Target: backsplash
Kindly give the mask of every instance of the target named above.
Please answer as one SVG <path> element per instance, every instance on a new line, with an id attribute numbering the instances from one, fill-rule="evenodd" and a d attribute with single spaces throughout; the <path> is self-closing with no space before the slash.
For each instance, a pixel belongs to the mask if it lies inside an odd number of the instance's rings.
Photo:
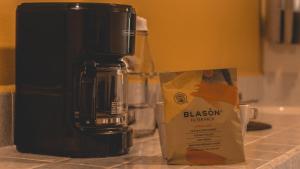
<path id="1" fill-rule="evenodd" d="M 239 92 L 241 95 L 241 96 L 242 101 L 252 101 L 256 100 L 260 101 L 262 97 L 262 94 L 263 88 L 261 84 L 263 77 L 263 75 L 257 75 L 255 76 L 239 76 L 238 79 L 238 84 Z"/>
<path id="2" fill-rule="evenodd" d="M 13 131 L 13 127 L 12 123 L 13 119 L 13 100 L 13 96 L 11 93 L 7 92 L 1 92 L 0 90 L 0 147 L 3 146 L 11 145 L 13 142 L 13 137 L 12 135 Z"/>
<path id="3" fill-rule="evenodd" d="M 272 45 L 266 42 L 264 43 L 263 60 L 263 66 L 264 74 L 260 76 L 247 77 L 243 77 L 239 78 L 239 87 L 240 91 L 243 95 L 243 100 L 249 100 L 258 99 L 260 105 L 269 106 L 299 106 L 300 100 L 300 62 L 300 45 L 288 45 L 282 44 L 280 45 L 276 44 Z"/>

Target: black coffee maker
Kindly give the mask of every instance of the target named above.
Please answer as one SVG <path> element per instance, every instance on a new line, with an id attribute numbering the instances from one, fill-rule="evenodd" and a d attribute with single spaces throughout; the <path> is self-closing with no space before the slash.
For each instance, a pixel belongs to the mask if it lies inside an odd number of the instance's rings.
<path id="1" fill-rule="evenodd" d="M 17 11 L 16 44 L 16 98 L 15 121 L 15 143 L 18 151 L 43 154 L 70 156 L 107 156 L 124 154 L 128 152 L 132 142 L 132 130 L 127 126 L 126 69 L 121 57 L 134 54 L 135 36 L 135 21 L 136 15 L 134 9 L 127 5 L 92 3 L 25 3 L 18 6 Z"/>

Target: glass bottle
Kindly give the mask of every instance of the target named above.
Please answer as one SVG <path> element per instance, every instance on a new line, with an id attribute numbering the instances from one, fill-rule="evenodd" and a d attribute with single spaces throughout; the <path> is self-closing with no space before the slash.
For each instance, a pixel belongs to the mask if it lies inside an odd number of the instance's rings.
<path id="1" fill-rule="evenodd" d="M 141 137 L 153 134 L 156 128 L 155 115 L 154 107 L 156 102 L 158 86 L 160 86 L 156 82 L 158 78 L 154 67 L 154 63 L 150 51 L 148 36 L 147 20 L 141 17 L 137 17 L 136 26 L 136 44 L 135 55 L 126 58 L 127 62 L 128 76 L 128 96 L 129 116 L 128 120 L 131 125 L 133 129 L 133 135 L 136 137 Z"/>

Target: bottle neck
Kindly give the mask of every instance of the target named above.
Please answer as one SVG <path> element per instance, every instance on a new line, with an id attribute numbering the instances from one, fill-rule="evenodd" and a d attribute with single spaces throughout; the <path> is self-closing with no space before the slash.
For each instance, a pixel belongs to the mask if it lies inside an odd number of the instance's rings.
<path id="1" fill-rule="evenodd" d="M 136 33 L 137 37 L 138 35 L 143 36 L 148 36 L 148 33 L 150 33 L 146 30 L 137 30 Z"/>

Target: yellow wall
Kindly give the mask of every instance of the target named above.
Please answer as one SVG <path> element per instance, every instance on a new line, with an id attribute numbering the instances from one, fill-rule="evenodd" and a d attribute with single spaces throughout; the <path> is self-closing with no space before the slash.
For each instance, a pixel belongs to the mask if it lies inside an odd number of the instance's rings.
<path id="1" fill-rule="evenodd" d="M 149 23 L 151 49 L 157 69 L 160 71 L 167 71 L 186 70 L 221 67 L 238 67 L 240 73 L 245 74 L 254 74 L 261 73 L 261 63 L 259 37 L 259 0 L 166 0 L 104 0 L 100 1 L 92 0 L 88 2 L 106 2 L 129 3 L 134 5 L 138 14 L 147 18 Z M 0 0 L 0 84 L 13 83 L 14 61 L 13 57 L 14 37 L 14 15 L 16 4 L 25 1 L 19 0 Z"/>
<path id="2" fill-rule="evenodd" d="M 55 1 L 62 1 L 66 2 L 69 1 L 73 1 L 71 0 L 0 0 L 0 85 L 5 85 L 14 84 L 15 80 L 15 59 L 14 55 L 15 39 L 15 14 L 16 6 L 21 3 L 24 2 L 41 2 L 41 1 L 45 2 L 50 1 L 48 2 Z M 1 87 L 0 90 L 1 92 Z"/>
<path id="3" fill-rule="evenodd" d="M 238 67 L 241 72 L 248 73 L 260 72 L 259 27 L 259 5 L 258 0 L 201 0 L 171 0 L 167 1 L 155 0 L 150 0 L 138 5 L 138 13 L 148 18 L 151 36 L 151 46 L 153 50 L 153 54 L 157 62 L 158 69 L 165 71 L 180 69 L 181 70 L 186 70 L 204 68 L 227 67 Z"/>
<path id="4" fill-rule="evenodd" d="M 14 18 L 11 18 L 14 16 L 14 12 L 15 5 L 14 1 L 8 0 L 3 0 L 1 1 L 0 2 L 0 84 L 9 84 L 14 82 L 14 48 L 13 50 L 14 42 Z"/>

